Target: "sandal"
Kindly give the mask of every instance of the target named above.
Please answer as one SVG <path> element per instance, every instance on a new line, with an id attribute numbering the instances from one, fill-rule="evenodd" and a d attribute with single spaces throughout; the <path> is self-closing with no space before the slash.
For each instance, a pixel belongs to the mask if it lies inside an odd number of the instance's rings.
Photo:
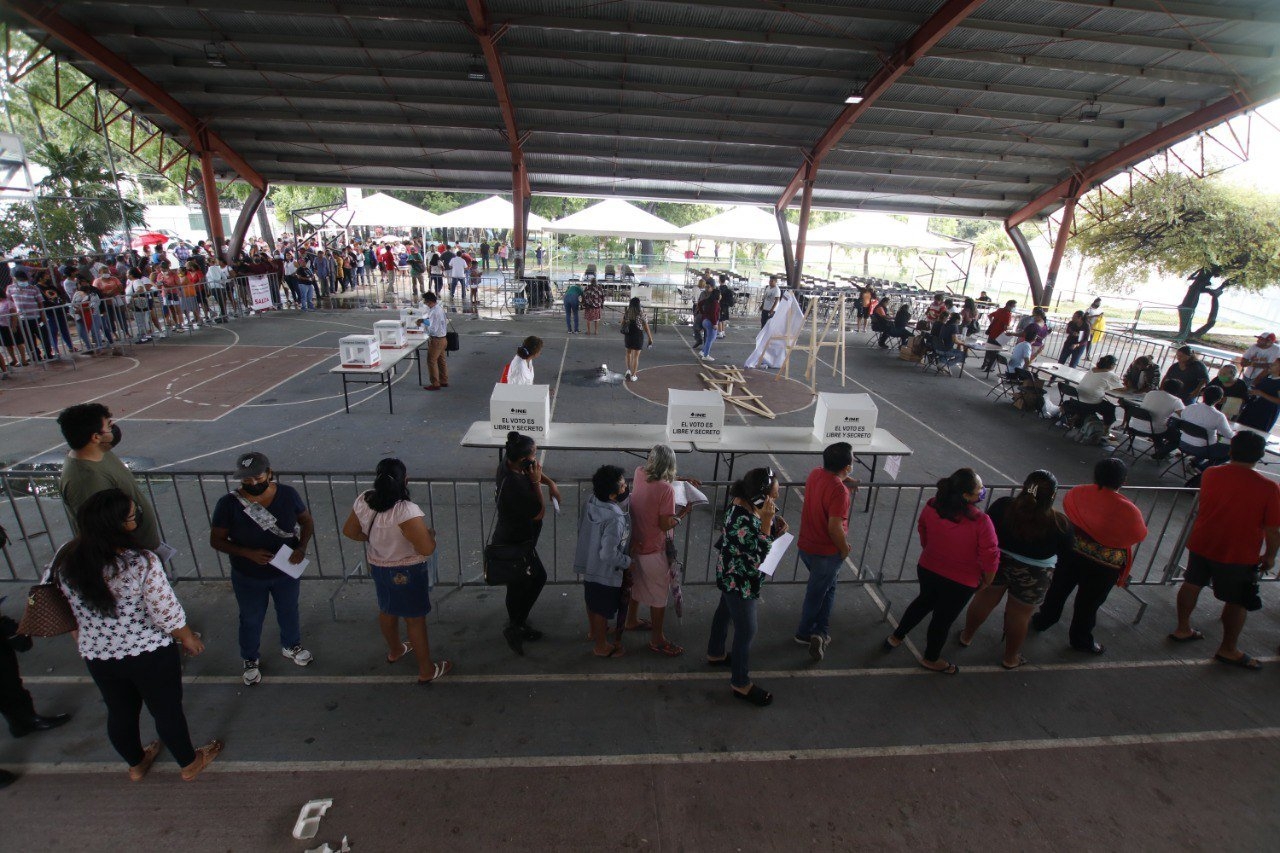
<path id="1" fill-rule="evenodd" d="M 443 677 L 452 671 L 453 665 L 451 661 L 445 660 L 433 664 L 433 673 L 432 678 L 425 680 L 419 679 L 416 683 L 420 686 L 426 686 Z"/>
<path id="2" fill-rule="evenodd" d="M 626 652 L 622 642 L 617 642 L 612 645 L 609 651 L 605 654 L 601 654 L 593 651 L 594 656 L 601 658 L 614 658 L 624 656 Z"/>
<path id="3" fill-rule="evenodd" d="M 1190 635 L 1186 636 L 1178 636 L 1172 632 L 1166 638 L 1174 642 L 1182 643 L 1202 640 L 1206 637 L 1201 631 L 1193 628 Z"/>
<path id="4" fill-rule="evenodd" d="M 882 646 L 883 651 L 888 652 L 894 651 L 902 645 L 904 641 L 900 639 L 897 644 L 892 643 L 893 635 L 891 635 L 883 641 Z"/>
<path id="5" fill-rule="evenodd" d="M 1001 666 L 1006 670 L 1014 670 L 1030 663 L 1023 656 L 1019 656 L 1018 662 L 1014 665 L 1010 665 L 1001 660 Z"/>
<path id="6" fill-rule="evenodd" d="M 684 649 L 672 643 L 668 640 L 664 640 L 662 644 L 658 645 L 651 643 L 648 646 L 651 651 L 670 657 L 677 657 L 684 654 Z"/>
<path id="7" fill-rule="evenodd" d="M 957 635 L 957 641 L 960 646 L 966 648 L 970 647 L 973 641 L 972 638 L 967 642 L 964 639 L 964 631 L 962 628 Z"/>
<path id="8" fill-rule="evenodd" d="M 401 652 L 393 657 L 389 653 L 386 657 L 386 662 L 389 664 L 394 664 L 405 656 L 413 651 L 413 645 L 409 642 L 401 642 Z"/>
<path id="9" fill-rule="evenodd" d="M 753 684 L 750 689 L 745 693 L 731 687 L 731 691 L 735 697 L 741 700 L 746 701 L 758 707 L 764 707 L 769 705 L 773 700 L 772 694 Z"/>
<path id="10" fill-rule="evenodd" d="M 159 753 L 161 745 L 158 740 L 150 743 L 144 749 L 144 755 L 141 761 L 136 765 L 129 767 L 128 774 L 131 781 L 138 782 L 142 780 L 147 774 Z"/>
<path id="11" fill-rule="evenodd" d="M 224 743 L 215 739 L 196 749 L 196 760 L 181 770 L 181 776 L 184 781 L 193 781 L 212 763 L 224 748 Z"/>
<path id="12" fill-rule="evenodd" d="M 719 659 L 707 659 L 707 665 L 715 667 L 727 667 L 731 666 L 731 654 L 727 653 L 724 657 Z"/>
<path id="13" fill-rule="evenodd" d="M 1242 653 L 1240 658 L 1229 658 L 1219 654 L 1214 654 L 1214 660 L 1229 665 L 1255 671 L 1261 669 L 1261 663 L 1256 659 L 1246 653 Z"/>
<path id="14" fill-rule="evenodd" d="M 632 631 L 651 630 L 653 626 L 651 620 L 640 619 L 635 626 L 628 626 L 624 624 L 623 629 L 625 631 Z"/>
<path id="15" fill-rule="evenodd" d="M 922 660 L 920 666 L 932 672 L 942 674 L 948 674 L 952 675 L 959 673 L 959 667 L 953 663 L 949 663 L 945 668 L 937 668 L 926 666 Z"/>

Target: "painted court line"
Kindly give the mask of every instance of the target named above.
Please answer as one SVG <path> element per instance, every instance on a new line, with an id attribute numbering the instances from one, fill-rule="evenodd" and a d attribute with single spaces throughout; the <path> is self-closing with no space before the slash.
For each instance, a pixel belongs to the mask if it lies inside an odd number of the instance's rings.
<path id="1" fill-rule="evenodd" d="M 740 763 L 849 760 L 995 754 L 1011 752 L 1150 746 L 1273 739 L 1280 736 L 1280 727 L 1259 727 L 1234 730 L 1211 730 L 1062 738 L 1028 739 L 963 743 L 911 744 L 878 746 L 717 752 L 514 756 L 475 758 L 287 761 L 245 761 L 223 760 L 213 766 L 213 773 L 237 771 L 254 773 L 461 770 L 698 765 Z M 97 773 L 122 774 L 120 762 L 33 763 L 22 768 L 24 774 L 57 775 Z M 176 769 L 165 767 L 157 772 L 168 775 L 176 775 Z"/>

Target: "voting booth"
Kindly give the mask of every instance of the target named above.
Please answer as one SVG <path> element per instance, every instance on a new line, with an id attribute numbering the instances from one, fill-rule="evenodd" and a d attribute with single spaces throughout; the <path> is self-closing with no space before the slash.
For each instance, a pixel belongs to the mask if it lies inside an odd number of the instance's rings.
<path id="1" fill-rule="evenodd" d="M 349 335 L 341 338 L 339 342 L 341 366 L 345 368 L 372 368 L 380 366 L 381 362 L 380 348 L 378 338 L 374 335 Z"/>
<path id="2" fill-rule="evenodd" d="M 394 349 L 402 348 L 406 345 L 405 328 L 399 320 L 383 320 L 374 322 L 374 333 L 381 348 Z"/>
<path id="3" fill-rule="evenodd" d="M 855 447 L 871 444 L 877 422 L 878 410 L 869 394 L 844 394 L 819 392 L 815 410 L 814 435 L 820 440 L 826 442 L 847 442 Z"/>
<path id="4" fill-rule="evenodd" d="M 725 415 L 724 399 L 718 391 L 692 391 L 668 389 L 667 436 L 669 441 L 698 441 L 702 443 L 712 443 L 720 441 Z"/>
<path id="5" fill-rule="evenodd" d="M 494 386 L 490 402 L 490 424 L 492 432 L 504 439 L 509 431 L 517 431 L 539 440 L 547 438 L 551 417 L 549 385 L 516 385 L 505 383 L 499 383 Z"/>

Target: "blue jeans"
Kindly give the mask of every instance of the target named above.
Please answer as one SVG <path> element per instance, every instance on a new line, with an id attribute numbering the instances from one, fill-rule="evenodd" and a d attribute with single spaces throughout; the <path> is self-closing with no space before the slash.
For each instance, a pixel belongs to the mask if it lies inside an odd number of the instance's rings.
<path id="1" fill-rule="evenodd" d="M 704 338 L 702 352 L 703 356 L 709 356 L 711 349 L 716 337 L 715 325 L 709 320 L 703 319 L 701 325 L 702 325 Z"/>
<path id="2" fill-rule="evenodd" d="M 809 578 L 806 588 L 799 625 L 796 630 L 796 636 L 806 638 L 816 635 L 829 636 L 829 620 L 835 596 L 838 574 L 843 561 L 839 554 L 829 555 L 818 555 L 800 551 L 799 555 L 809 571 Z"/>
<path id="3" fill-rule="evenodd" d="M 571 299 L 565 297 L 564 304 L 567 330 L 571 332 L 575 332 L 579 331 L 579 301 L 577 298 Z"/>
<path id="4" fill-rule="evenodd" d="M 298 286 L 299 294 L 299 301 L 301 310 L 315 310 L 314 296 L 315 294 L 315 287 L 309 283 L 299 282 Z"/>
<path id="5" fill-rule="evenodd" d="M 730 622 L 734 625 L 734 636 L 731 653 L 731 685 L 742 689 L 751 683 L 749 672 L 749 658 L 750 646 L 757 630 L 757 609 L 758 599 L 744 599 L 736 593 L 726 593 L 722 591 L 720 601 L 713 618 L 707 653 L 708 658 L 720 658 L 725 655 L 727 635 Z"/>
<path id="6" fill-rule="evenodd" d="M 276 577 L 265 579 L 249 577 L 234 569 L 231 574 L 232 586 L 239 608 L 239 630 L 238 637 L 241 655 L 244 660 L 259 660 L 260 640 L 266 616 L 269 598 L 273 601 L 280 632 L 281 648 L 291 648 L 301 644 L 299 606 L 300 580 L 281 575 Z"/>

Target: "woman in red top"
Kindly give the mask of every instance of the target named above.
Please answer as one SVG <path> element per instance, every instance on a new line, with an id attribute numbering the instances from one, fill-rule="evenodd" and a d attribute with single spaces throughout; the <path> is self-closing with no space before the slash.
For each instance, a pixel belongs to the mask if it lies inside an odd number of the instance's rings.
<path id="1" fill-rule="evenodd" d="M 976 506 L 985 498 L 986 491 L 979 476 L 972 469 L 962 468 L 938 482 L 936 496 L 927 503 L 917 523 L 922 550 L 918 563 L 919 593 L 906 609 L 898 627 L 883 643 L 886 651 L 898 648 L 912 629 L 932 612 L 932 618 L 928 627 L 926 649 L 920 661 L 922 666 L 932 671 L 953 674 L 959 671 L 956 665 L 941 659 L 941 652 L 950 628 L 976 590 L 990 585 L 998 567 L 1000 550 L 992 520 Z"/>

